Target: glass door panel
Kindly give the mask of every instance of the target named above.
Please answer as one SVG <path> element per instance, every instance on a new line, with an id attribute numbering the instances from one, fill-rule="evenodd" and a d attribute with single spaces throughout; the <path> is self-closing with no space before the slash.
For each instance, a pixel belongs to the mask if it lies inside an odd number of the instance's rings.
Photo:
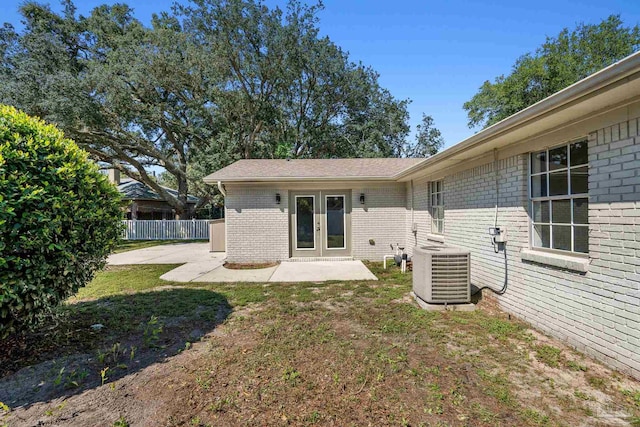
<path id="1" fill-rule="evenodd" d="M 315 222 L 315 196 L 295 196 L 295 202 L 296 222 L 295 226 L 296 232 L 296 249 L 301 250 L 311 250 L 315 249 L 315 233 L 316 229 Z"/>
<path id="2" fill-rule="evenodd" d="M 325 199 L 326 231 L 326 249 L 346 249 L 345 230 L 345 197 L 342 195 L 333 196 L 327 195 Z"/>

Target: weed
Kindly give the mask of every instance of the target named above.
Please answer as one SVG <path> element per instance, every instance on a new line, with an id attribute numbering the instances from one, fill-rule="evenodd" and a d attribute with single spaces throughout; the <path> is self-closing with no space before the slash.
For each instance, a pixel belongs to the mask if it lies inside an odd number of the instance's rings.
<path id="1" fill-rule="evenodd" d="M 99 363 L 99 364 L 104 365 L 106 359 L 107 353 L 100 350 L 97 350 L 97 359 Z"/>
<path id="2" fill-rule="evenodd" d="M 590 375 L 588 376 L 587 377 L 587 382 L 593 387 L 597 389 L 604 390 L 606 387 L 606 380 L 600 377 Z"/>
<path id="3" fill-rule="evenodd" d="M 286 368 L 283 373 L 282 378 L 285 382 L 293 386 L 297 385 L 301 378 L 300 377 L 300 372 L 293 368 Z"/>
<path id="4" fill-rule="evenodd" d="M 545 426 L 550 425 L 550 420 L 548 416 L 541 413 L 531 408 L 528 408 L 523 411 L 522 415 L 526 420 L 535 424 L 539 426 Z"/>
<path id="5" fill-rule="evenodd" d="M 640 408 L 640 390 L 631 391 L 633 390 L 622 389 L 621 392 L 624 396 L 628 397 L 631 402 L 637 407 Z"/>
<path id="6" fill-rule="evenodd" d="M 50 408 L 43 413 L 47 416 L 52 416 L 57 412 L 61 411 L 65 406 L 67 404 L 63 403 L 53 408 Z"/>
<path id="7" fill-rule="evenodd" d="M 216 401 L 209 406 L 208 410 L 212 412 L 225 412 L 227 407 L 231 406 L 235 404 L 235 399 L 231 396 L 227 396 L 223 398 L 216 398 Z"/>
<path id="8" fill-rule="evenodd" d="M 198 376 L 196 378 L 196 384 L 201 388 L 204 390 L 209 390 L 211 386 L 211 379 L 204 380 L 202 377 Z"/>
<path id="9" fill-rule="evenodd" d="M 10 412 L 10 407 L 4 403 L 0 401 L 0 411 L 6 412 L 6 413 Z"/>
<path id="10" fill-rule="evenodd" d="M 314 424 L 318 422 L 319 422 L 321 417 L 319 412 L 315 411 L 314 411 L 306 417 L 306 421 L 310 424 Z"/>
<path id="11" fill-rule="evenodd" d="M 157 316 L 153 315 L 150 319 L 146 324 L 144 328 L 143 339 L 145 346 L 150 347 L 156 347 L 159 339 L 159 336 L 163 329 L 163 325 L 159 321 Z"/>
<path id="12" fill-rule="evenodd" d="M 131 361 L 133 361 L 134 360 L 137 348 L 136 346 L 131 346 L 130 350 L 129 359 Z"/>
<path id="13" fill-rule="evenodd" d="M 511 337 L 516 334 L 522 331 L 522 327 L 518 324 L 505 319 L 493 318 L 489 318 L 481 322 L 481 325 L 487 329 L 489 333 L 499 338 L 506 338 Z"/>
<path id="14" fill-rule="evenodd" d="M 578 364 L 577 362 L 573 361 L 568 361 L 566 364 L 566 366 L 570 369 L 574 371 L 581 371 L 586 372 L 588 368 L 586 366 Z"/>
<path id="15" fill-rule="evenodd" d="M 483 370 L 479 370 L 478 374 L 487 384 L 486 390 L 488 394 L 494 397 L 504 404 L 511 405 L 514 403 L 513 397 L 510 391 L 511 386 L 506 377 L 496 373 L 495 375 Z"/>
<path id="16" fill-rule="evenodd" d="M 54 385 L 57 386 L 61 384 L 63 378 L 64 370 L 65 372 L 65 367 L 62 367 L 59 371 L 56 377 L 53 382 Z"/>
<path id="17" fill-rule="evenodd" d="M 595 399 L 591 396 L 579 390 L 575 390 L 573 395 L 582 400 L 589 401 L 590 401 Z"/>
<path id="18" fill-rule="evenodd" d="M 536 354 L 536 358 L 541 362 L 551 367 L 555 368 L 559 366 L 561 357 L 561 349 L 548 345 L 540 345 L 535 347 Z"/>
<path id="19" fill-rule="evenodd" d="M 104 384 L 108 379 L 107 375 L 106 374 L 109 369 L 109 367 L 104 367 L 100 372 L 101 381 L 101 385 L 105 385 Z"/>
<path id="20" fill-rule="evenodd" d="M 452 404 L 455 406 L 459 406 L 466 398 L 466 397 L 462 392 L 462 385 L 459 384 L 449 392 L 452 397 Z"/>
<path id="21" fill-rule="evenodd" d="M 84 380 L 88 376 L 88 372 L 85 370 L 79 371 L 73 370 L 66 379 L 65 384 L 65 388 L 76 388 L 80 386 Z"/>
<path id="22" fill-rule="evenodd" d="M 123 416 L 122 416 L 111 425 L 114 427 L 129 427 L 129 424 Z"/>
<path id="23" fill-rule="evenodd" d="M 478 418 L 482 421 L 486 423 L 490 423 L 493 425 L 497 425 L 496 421 L 498 417 L 497 414 L 490 410 L 484 406 L 474 401 L 471 406 L 472 410 L 476 413 Z"/>

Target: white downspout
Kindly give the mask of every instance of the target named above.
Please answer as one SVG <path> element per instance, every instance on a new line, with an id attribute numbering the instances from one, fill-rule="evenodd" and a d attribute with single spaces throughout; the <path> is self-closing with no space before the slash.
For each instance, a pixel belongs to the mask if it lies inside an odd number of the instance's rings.
<path id="1" fill-rule="evenodd" d="M 217 186 L 221 194 L 226 198 L 227 195 L 223 185 L 221 181 L 217 181 Z"/>
<path id="2" fill-rule="evenodd" d="M 411 225 L 413 231 L 414 223 L 415 223 L 414 216 L 414 185 L 413 180 L 410 181 L 411 199 Z"/>
<path id="3" fill-rule="evenodd" d="M 496 196 L 495 205 L 495 209 L 494 228 L 497 227 L 498 216 L 499 196 L 499 172 L 498 168 L 499 164 L 498 156 L 498 152 L 497 148 L 494 148 L 494 168 L 495 188 Z"/>

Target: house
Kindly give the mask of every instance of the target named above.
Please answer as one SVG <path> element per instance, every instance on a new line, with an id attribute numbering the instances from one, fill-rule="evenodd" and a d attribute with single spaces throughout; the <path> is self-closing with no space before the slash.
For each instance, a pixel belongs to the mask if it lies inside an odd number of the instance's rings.
<path id="1" fill-rule="evenodd" d="M 471 283 L 500 289 L 507 281 L 507 292 L 496 297 L 503 309 L 620 370 L 640 379 L 640 52 L 622 60 L 427 159 L 241 160 L 204 178 L 224 190 L 227 227 L 227 255 L 230 262 L 258 262 L 284 260 L 293 257 L 348 257 L 380 261 L 397 242 L 411 253 L 415 246 L 443 244 L 467 248 L 471 253 Z M 495 248 L 488 231 L 497 225 L 506 231 L 507 244 Z"/>
<path id="2" fill-rule="evenodd" d="M 143 183 L 130 179 L 122 180 L 119 171 L 115 169 L 108 169 L 109 181 L 116 185 L 121 195 L 122 199 L 128 202 L 126 206 L 126 219 L 131 220 L 171 220 L 175 219 L 175 210 L 155 191 Z M 199 200 L 197 197 L 189 195 L 186 201 L 192 214 Z M 177 196 L 177 191 L 167 187 L 162 187 L 171 194 Z"/>

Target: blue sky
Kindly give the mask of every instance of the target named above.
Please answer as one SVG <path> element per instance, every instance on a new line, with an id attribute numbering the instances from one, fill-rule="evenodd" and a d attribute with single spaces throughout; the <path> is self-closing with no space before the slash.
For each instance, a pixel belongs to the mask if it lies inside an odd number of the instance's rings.
<path id="1" fill-rule="evenodd" d="M 626 25 L 634 25 L 640 22 L 640 0 L 627 0 L 537 1 L 533 2 L 507 1 L 342 0 L 324 0 L 325 9 L 319 14 L 321 31 L 344 49 L 350 52 L 351 59 L 371 66 L 380 73 L 380 83 L 399 98 L 409 98 L 413 101 L 409 108 L 412 126 L 416 125 L 424 112 L 434 117 L 436 126 L 442 131 L 447 146 L 459 142 L 476 131 L 467 127 L 467 116 L 461 105 L 473 96 L 484 81 L 509 72 L 517 57 L 536 48 L 542 43 L 547 35 L 554 36 L 564 27 L 572 27 L 579 22 L 596 23 L 611 14 L 620 14 Z M 144 22 L 149 22 L 152 13 L 169 9 L 174 0 L 119 0 L 133 6 L 136 16 Z M 19 23 L 17 9 L 23 0 L 2 0 L 1 22 Z M 80 13 L 88 13 L 95 5 L 116 2 L 111 0 L 75 0 Z M 277 0 L 265 0 L 266 5 L 284 7 L 287 1 Z M 58 8 L 58 1 L 42 1 Z"/>

